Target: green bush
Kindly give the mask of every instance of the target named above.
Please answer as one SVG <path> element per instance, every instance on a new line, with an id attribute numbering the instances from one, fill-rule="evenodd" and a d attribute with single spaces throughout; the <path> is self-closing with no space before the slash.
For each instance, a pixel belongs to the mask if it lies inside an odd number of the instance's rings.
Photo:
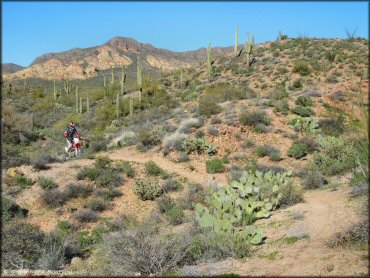
<path id="1" fill-rule="evenodd" d="M 136 180 L 133 184 L 133 190 L 136 195 L 142 200 L 153 200 L 158 197 L 163 193 L 163 190 L 158 179 L 149 176 L 144 179 L 140 180 Z"/>
<path id="2" fill-rule="evenodd" d="M 53 188 L 51 189 L 42 191 L 40 194 L 40 196 L 44 203 L 45 203 L 50 206 L 55 207 L 61 206 L 67 201 L 68 197 L 66 193 L 57 188 Z"/>
<path id="3" fill-rule="evenodd" d="M 91 181 L 95 181 L 100 174 L 102 173 L 103 169 L 94 167 L 83 167 L 77 174 L 77 178 L 78 180 L 82 180 L 86 178 L 87 178 Z"/>
<path id="4" fill-rule="evenodd" d="M 210 232 L 205 232 L 197 233 L 193 236 L 190 244 L 188 250 L 186 258 L 191 262 L 195 263 L 197 262 L 213 260 L 220 260 L 225 259 L 230 257 L 237 258 L 243 258 L 251 256 L 251 244 L 243 237 L 241 233 L 220 233 Z"/>
<path id="5" fill-rule="evenodd" d="M 81 210 L 74 213 L 73 216 L 77 221 L 84 223 L 96 222 L 98 219 L 98 215 L 93 211 L 89 209 L 83 209 L 85 210 Z"/>
<path id="6" fill-rule="evenodd" d="M 216 114 L 220 113 L 222 110 L 221 106 L 217 103 L 217 101 L 214 97 L 206 95 L 199 98 L 198 107 L 198 113 L 199 115 L 203 115 L 209 117 Z"/>
<path id="7" fill-rule="evenodd" d="M 17 218 L 16 219 L 3 223 L 1 248 L 2 246 L 2 269 L 35 268 L 37 261 L 40 256 L 42 251 L 41 248 L 43 243 L 44 237 L 43 233 L 36 227 L 30 224 L 21 219 Z"/>
<path id="8" fill-rule="evenodd" d="M 225 167 L 223 161 L 220 159 L 211 159 L 206 161 L 206 169 L 207 173 L 223 173 L 225 171 Z"/>
<path id="9" fill-rule="evenodd" d="M 38 180 L 38 182 L 42 189 L 46 190 L 51 189 L 58 187 L 58 185 L 51 179 L 43 177 L 40 177 Z"/>
<path id="10" fill-rule="evenodd" d="M 97 211 L 99 212 L 104 210 L 108 208 L 109 206 L 109 202 L 105 199 L 101 198 L 97 197 L 99 198 L 92 198 L 86 201 L 84 207 L 85 207 L 92 210 L 93 211 Z"/>
<path id="11" fill-rule="evenodd" d="M 314 162 L 320 171 L 325 175 L 331 176 L 335 175 L 340 174 L 355 167 L 356 163 L 356 157 L 353 145 L 342 137 L 333 137 L 330 136 L 326 137 L 321 137 L 319 141 L 320 146 L 322 147 L 322 151 L 315 154 L 314 157 Z"/>
<path id="12" fill-rule="evenodd" d="M 300 96 L 296 99 L 295 104 L 303 107 L 309 107 L 313 105 L 313 103 L 312 99 L 308 96 Z"/>
<path id="13" fill-rule="evenodd" d="M 94 164 L 95 168 L 108 168 L 110 165 L 112 161 L 111 159 L 106 156 L 98 156 L 96 159 L 95 163 Z"/>
<path id="14" fill-rule="evenodd" d="M 322 187 L 327 181 L 320 171 L 314 170 L 308 170 L 304 172 L 302 184 L 306 189 L 313 189 Z"/>
<path id="15" fill-rule="evenodd" d="M 294 73 L 298 73 L 303 76 L 306 76 L 310 74 L 311 73 L 311 69 L 308 62 L 304 61 L 299 61 L 294 64 L 292 72 Z"/>
<path id="16" fill-rule="evenodd" d="M 121 176 L 120 175 L 117 170 L 110 169 L 106 169 L 102 171 L 101 171 L 99 175 L 96 179 L 96 183 L 98 186 L 107 187 L 118 187 L 121 183 L 123 181 Z"/>
<path id="17" fill-rule="evenodd" d="M 116 188 L 109 187 L 107 188 L 98 188 L 98 189 L 94 191 L 94 195 L 98 197 L 102 198 L 105 200 L 111 200 L 122 195 L 122 193 Z"/>
<path id="18" fill-rule="evenodd" d="M 171 209 L 174 205 L 175 207 L 175 203 L 169 195 L 163 195 L 156 200 L 156 204 L 158 208 L 161 213 L 164 213 Z"/>
<path id="19" fill-rule="evenodd" d="M 133 178 L 135 175 L 135 171 L 134 169 L 128 161 L 124 161 L 122 165 L 122 170 L 125 174 L 128 177 Z"/>
<path id="20" fill-rule="evenodd" d="M 271 124 L 271 120 L 266 114 L 264 111 L 255 111 L 249 112 L 247 111 L 243 111 L 240 115 L 239 119 L 242 125 L 243 124 L 244 125 L 256 127 L 258 124 L 262 124 L 268 126 Z"/>
<path id="21" fill-rule="evenodd" d="M 282 197 L 280 201 L 282 206 L 283 205 L 289 206 L 303 201 L 303 190 L 291 181 L 286 184 L 286 185 L 281 187 L 281 191 Z"/>
<path id="22" fill-rule="evenodd" d="M 19 218 L 27 216 L 28 212 L 28 210 L 20 207 L 17 203 L 10 199 L 3 197 L 2 196 L 1 204 L 2 206 L 1 211 L 1 215 L 3 222 L 8 221 L 16 217 L 20 217 Z"/>
<path id="23" fill-rule="evenodd" d="M 173 191 L 178 191 L 182 189 L 183 188 L 180 182 L 177 180 L 170 177 L 164 181 L 164 182 L 162 187 L 164 191 L 168 192 Z"/>
<path id="24" fill-rule="evenodd" d="M 158 166 L 155 162 L 151 161 L 145 163 L 145 168 L 146 174 L 153 176 L 157 176 L 166 177 L 168 176 L 168 174 Z"/>
<path id="25" fill-rule="evenodd" d="M 289 105 L 287 101 L 285 100 L 278 100 L 273 103 L 274 111 L 277 112 L 278 112 L 284 115 L 287 115 L 289 111 Z"/>
<path id="26" fill-rule="evenodd" d="M 301 158 L 307 155 L 308 153 L 308 147 L 306 144 L 297 142 L 294 142 L 288 151 L 288 155 L 289 157 L 293 157 L 297 159 Z"/>
<path id="27" fill-rule="evenodd" d="M 76 198 L 81 196 L 81 197 L 85 198 L 90 195 L 90 194 L 93 190 L 91 186 L 85 186 L 80 184 L 68 183 L 65 190 L 68 199 L 69 198 Z"/>
<path id="28" fill-rule="evenodd" d="M 180 199 L 180 205 L 179 205 L 181 208 L 190 210 L 193 209 L 196 203 L 203 203 L 204 201 L 205 196 L 205 192 L 202 186 L 198 184 L 194 183 L 190 183 L 185 193 L 184 197 Z"/>
<path id="29" fill-rule="evenodd" d="M 164 213 L 169 222 L 173 225 L 177 225 L 183 223 L 185 218 L 185 214 L 183 210 L 177 206 L 174 206 Z"/>
<path id="30" fill-rule="evenodd" d="M 23 189 L 29 188 L 32 187 L 33 183 L 34 183 L 32 179 L 25 177 L 27 176 L 21 175 L 16 175 L 15 178 L 15 180 L 18 186 L 19 186 Z"/>
<path id="31" fill-rule="evenodd" d="M 303 117 L 309 117 L 313 115 L 315 115 L 314 111 L 311 109 L 307 107 L 297 106 L 292 109 L 292 111 L 293 113 Z"/>

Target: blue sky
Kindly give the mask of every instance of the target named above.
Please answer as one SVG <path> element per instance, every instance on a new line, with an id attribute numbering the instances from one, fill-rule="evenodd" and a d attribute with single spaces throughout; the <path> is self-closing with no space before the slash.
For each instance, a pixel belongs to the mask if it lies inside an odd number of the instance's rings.
<path id="1" fill-rule="evenodd" d="M 192 50 L 207 46 L 209 42 L 214 46 L 229 46 L 234 44 L 235 36 L 235 25 L 239 24 L 239 43 L 244 42 L 248 31 L 255 36 L 256 43 L 275 40 L 279 30 L 291 37 L 302 35 L 321 38 L 346 38 L 345 28 L 351 31 L 356 30 L 356 36 L 368 38 L 368 2 L 205 2 L 53 2 L 6 2 L 2 1 L 2 62 L 19 64 L 27 67 L 36 57 L 49 52 L 58 52 L 77 47 L 83 48 L 99 45 L 116 36 L 131 37 L 141 42 L 150 43 L 157 47 L 166 48 L 176 51 Z"/>

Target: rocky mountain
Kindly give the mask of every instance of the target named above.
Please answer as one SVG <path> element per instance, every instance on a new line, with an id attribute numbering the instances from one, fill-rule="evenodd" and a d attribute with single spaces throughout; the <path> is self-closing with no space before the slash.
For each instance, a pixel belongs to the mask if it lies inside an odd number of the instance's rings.
<path id="1" fill-rule="evenodd" d="M 178 52 L 157 48 L 150 44 L 141 43 L 131 38 L 115 37 L 104 44 L 99 46 L 88 48 L 75 48 L 64 52 L 56 53 L 48 53 L 36 58 L 29 67 L 13 73 L 8 76 L 11 79 L 38 78 L 50 80 L 54 79 L 58 80 L 67 78 L 73 80 L 79 79 L 81 80 L 93 77 L 97 75 L 102 71 L 111 68 L 124 66 L 128 67 L 135 66 L 139 58 L 143 67 L 161 70 L 172 70 L 181 67 L 188 67 L 197 62 L 206 59 L 206 48 L 201 48 L 194 51 Z M 230 51 L 232 48 L 225 48 L 217 47 L 213 49 L 213 55 L 217 56 Z"/>
<path id="2" fill-rule="evenodd" d="M 4 63 L 6 64 L 2 64 L 2 74 L 5 75 L 11 74 L 21 70 L 25 68 L 21 66 L 16 64 L 10 63 Z"/>

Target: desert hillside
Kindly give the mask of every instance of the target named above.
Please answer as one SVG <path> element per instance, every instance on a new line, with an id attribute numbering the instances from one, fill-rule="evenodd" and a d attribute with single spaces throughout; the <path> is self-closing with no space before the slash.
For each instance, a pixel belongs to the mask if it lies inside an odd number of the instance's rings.
<path id="1" fill-rule="evenodd" d="M 368 276 L 368 138 L 369 42 L 364 39 L 340 39 L 288 38 L 284 36 L 278 40 L 261 44 L 248 43 L 226 48 L 205 48 L 191 52 L 177 53 L 125 38 L 115 38 L 101 46 L 44 55 L 35 59 L 31 66 L 8 75 L 2 82 L 3 179 L 2 183 L 3 253 L 3 275 L 45 274 L 50 269 L 56 275 L 70 275 L 243 276 L 312 275 L 323 276 Z M 64 149 L 66 142 L 63 134 L 70 121 L 75 121 L 78 131 L 84 139 L 83 155 L 65 160 Z"/>

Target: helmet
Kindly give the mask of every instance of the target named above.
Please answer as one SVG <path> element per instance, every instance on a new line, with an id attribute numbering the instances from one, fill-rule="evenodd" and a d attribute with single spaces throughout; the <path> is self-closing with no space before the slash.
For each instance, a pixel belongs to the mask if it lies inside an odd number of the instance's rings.
<path id="1" fill-rule="evenodd" d="M 75 125 L 73 121 L 71 121 L 69 125 L 69 127 L 75 127 Z"/>

